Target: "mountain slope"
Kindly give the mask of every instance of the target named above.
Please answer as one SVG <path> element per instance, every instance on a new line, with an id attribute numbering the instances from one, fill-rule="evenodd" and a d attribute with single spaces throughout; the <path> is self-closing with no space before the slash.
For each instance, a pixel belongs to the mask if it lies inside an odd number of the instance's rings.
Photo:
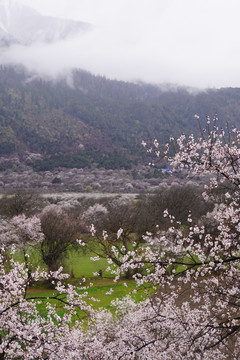
<path id="1" fill-rule="evenodd" d="M 77 167 L 94 165 L 111 168 L 118 167 L 129 167 L 134 163 L 142 161 L 146 164 L 145 153 L 140 145 L 142 140 L 151 140 L 155 135 L 161 143 L 167 142 L 170 136 L 178 136 L 183 132 L 187 134 L 198 133 L 198 125 L 194 119 L 194 114 L 198 112 L 202 119 L 208 114 L 212 117 L 218 111 L 219 124 L 223 125 L 226 120 L 233 126 L 239 126 L 240 112 L 240 89 L 229 89 L 211 90 L 193 95 L 182 88 L 171 91 L 164 91 L 159 87 L 147 84 L 134 84 L 110 80 L 81 71 L 74 71 L 72 75 L 72 87 L 67 86 L 67 80 L 51 81 L 46 81 L 23 69 L 7 67 L 0 67 L 0 155 L 5 158 L 17 153 L 22 160 L 29 158 L 29 153 L 39 153 L 42 159 L 32 164 L 37 169 L 47 169 L 56 166 L 61 166 Z"/>

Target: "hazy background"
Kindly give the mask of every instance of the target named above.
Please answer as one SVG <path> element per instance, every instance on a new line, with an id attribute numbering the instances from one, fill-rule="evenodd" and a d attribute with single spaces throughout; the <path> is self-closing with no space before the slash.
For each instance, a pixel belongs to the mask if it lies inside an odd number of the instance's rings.
<path id="1" fill-rule="evenodd" d="M 42 14 L 84 21 L 93 24 L 93 30 L 84 35 L 49 45 L 45 44 L 36 44 L 29 47 L 17 46 L 11 47 L 4 56 L 5 61 L 16 61 L 48 75 L 57 75 L 72 67 L 82 68 L 95 74 L 104 75 L 111 78 L 134 81 L 140 80 L 157 83 L 171 83 L 203 88 L 212 87 L 240 87 L 240 0 L 234 0 L 15 0 L 17 2 L 26 4 L 37 10 Z"/>

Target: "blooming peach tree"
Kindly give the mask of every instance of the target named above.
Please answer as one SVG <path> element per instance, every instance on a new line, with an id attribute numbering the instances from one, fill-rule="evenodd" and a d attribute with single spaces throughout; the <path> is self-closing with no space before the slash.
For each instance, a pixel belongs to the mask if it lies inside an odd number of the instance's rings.
<path id="1" fill-rule="evenodd" d="M 146 347 L 156 348 L 161 351 L 161 355 L 152 357 L 165 359 L 181 358 L 188 359 L 239 358 L 240 332 L 240 174 L 240 132 L 235 129 L 228 129 L 226 134 L 217 124 L 218 120 L 215 116 L 212 125 L 208 117 L 206 129 L 201 128 L 201 138 L 195 139 L 192 135 L 187 137 L 183 135 L 175 141 L 171 139 L 175 152 L 174 156 L 169 156 L 170 144 L 163 151 L 155 139 L 153 146 L 147 150 L 153 152 L 158 159 L 162 156 L 168 157 L 171 166 L 174 171 L 184 168 L 192 175 L 210 176 L 209 184 L 205 186 L 204 197 L 214 196 L 215 191 L 220 185 L 224 186 L 225 201 L 218 207 L 214 215 L 217 225 L 214 233 L 209 233 L 204 226 L 197 223 L 193 224 L 190 212 L 188 219 L 189 226 L 187 231 L 166 209 L 163 215 L 169 218 L 172 225 L 165 235 L 159 232 L 159 237 L 154 239 L 148 234 L 145 239 L 149 246 L 143 246 L 141 252 L 137 252 L 116 271 L 117 276 L 128 268 L 137 269 L 145 268 L 145 273 L 141 271 L 135 275 L 136 280 L 139 285 L 149 283 L 156 287 L 157 295 L 140 312 L 146 316 L 142 322 L 149 325 L 148 337 L 138 337 L 140 342 L 135 348 L 142 349 Z"/>
<path id="2" fill-rule="evenodd" d="M 93 321 L 94 313 L 90 306 L 85 303 L 86 294 L 85 290 L 81 295 L 76 290 L 83 290 L 86 288 L 83 284 L 77 288 L 69 284 L 65 284 L 68 275 L 62 273 L 61 269 L 55 272 L 47 272 L 36 269 L 31 274 L 31 284 L 38 282 L 40 280 L 50 280 L 55 287 L 55 291 L 50 294 L 49 297 L 39 296 L 35 293 L 28 292 L 30 281 L 28 274 L 28 270 L 25 265 L 17 262 L 11 257 L 7 264 L 4 255 L 4 250 L 3 248 L 0 257 L 0 359 L 74 359 L 95 358 L 84 354 L 93 352 L 95 345 L 94 339 L 89 338 L 83 330 L 83 324 Z M 57 310 L 58 302 L 64 309 L 64 315 L 60 316 Z M 45 315 L 40 315 L 39 306 L 45 307 Z"/>
<path id="3" fill-rule="evenodd" d="M 4 218 L 0 219 L 0 244 L 6 247 L 10 246 L 14 244 L 19 248 L 23 249 L 27 244 L 35 245 L 42 242 L 44 238 L 44 236 L 41 230 L 41 223 L 40 219 L 36 216 L 28 217 L 23 214 L 21 215 L 15 216 L 11 219 L 6 219 Z"/>
<path id="4" fill-rule="evenodd" d="M 119 347 L 123 349 L 122 340 L 125 345 L 125 351 L 117 358 L 132 359 L 176 359 L 238 359 L 240 355 L 240 222 L 240 145 L 240 132 L 235 129 L 225 131 L 217 126 L 218 120 L 216 116 L 212 122 L 207 118 L 206 128 L 201 128 L 201 137 L 195 139 L 193 135 L 187 137 L 183 135 L 175 141 L 172 137 L 171 142 L 175 152 L 173 156 L 169 155 L 171 147 L 168 143 L 163 151 L 156 140 L 148 151 L 153 153 L 157 159 L 167 156 L 173 172 L 183 168 L 188 170 L 191 176 L 201 175 L 210 181 L 205 187 L 204 197 L 214 197 L 217 190 L 221 185 L 224 189 L 222 202 L 213 215 L 216 226 L 216 230 L 210 233 L 202 223 L 193 223 L 190 212 L 188 218 L 188 227 L 182 224 L 165 210 L 163 216 L 168 217 L 172 226 L 164 233 L 159 229 L 158 236 L 153 237 L 151 233 L 146 234 L 144 246 L 124 256 L 119 253 L 119 261 L 123 264 L 115 269 L 116 279 L 123 273 L 131 269 L 135 271 L 135 278 L 138 285 L 151 284 L 155 289 L 156 295 L 126 314 L 114 329 Z M 116 248 L 111 249 L 116 253 Z"/>

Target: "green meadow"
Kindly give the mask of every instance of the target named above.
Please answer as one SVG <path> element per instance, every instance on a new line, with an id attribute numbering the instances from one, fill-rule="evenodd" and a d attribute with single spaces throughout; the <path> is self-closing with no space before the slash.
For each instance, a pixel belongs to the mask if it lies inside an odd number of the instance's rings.
<path id="1" fill-rule="evenodd" d="M 115 312 L 111 302 L 116 299 L 121 299 L 129 294 L 135 300 L 139 302 L 143 300 L 148 296 L 153 294 L 153 289 L 149 286 L 144 286 L 137 288 L 135 281 L 131 279 L 120 278 L 118 281 L 114 281 L 114 275 L 104 270 L 109 266 L 105 258 L 101 258 L 97 262 L 90 259 L 96 255 L 87 249 L 83 249 L 79 251 L 72 249 L 65 257 L 62 264 L 64 273 L 68 273 L 71 277 L 66 281 L 77 286 L 79 285 L 88 287 L 88 295 L 86 298 L 87 303 L 91 304 L 96 309 L 104 308 Z M 27 297 L 30 298 L 40 298 L 45 297 L 52 305 L 56 305 L 59 315 L 63 315 L 64 311 L 62 304 L 58 301 L 50 298 L 57 294 L 48 282 L 40 282 L 28 288 Z M 29 247 L 28 252 L 30 256 L 29 261 L 33 269 L 37 266 L 44 268 L 44 265 L 41 259 L 39 250 Z M 42 301 L 38 306 L 40 313 L 44 316 L 46 312 L 46 301 Z M 20 261 L 24 260 L 22 252 L 18 251 L 15 255 L 15 259 Z M 96 274 L 100 269 L 103 275 L 99 278 Z M 80 294 L 87 290 L 77 290 Z M 98 301 L 93 301 L 94 297 Z"/>

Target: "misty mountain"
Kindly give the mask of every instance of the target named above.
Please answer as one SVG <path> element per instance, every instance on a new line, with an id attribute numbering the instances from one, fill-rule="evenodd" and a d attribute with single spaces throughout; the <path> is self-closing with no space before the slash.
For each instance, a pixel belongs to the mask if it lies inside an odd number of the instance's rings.
<path id="1" fill-rule="evenodd" d="M 65 20 L 47 16 L 43 16 L 33 9 L 29 7 L 12 0 L 0 0 L 0 46 L 2 47 L 9 46 L 13 44 L 29 45 L 40 42 L 51 43 L 60 40 L 62 40 L 80 33 L 84 33 L 92 28 L 89 24 L 82 22 L 70 20 Z"/>
<path id="2" fill-rule="evenodd" d="M 192 133 L 199 134 L 198 124 L 194 118 L 195 113 L 199 114 L 203 123 L 207 114 L 212 118 L 217 111 L 219 119 L 219 125 L 223 127 L 227 120 L 231 126 L 240 127 L 240 89 L 235 88 L 211 89 L 207 91 L 191 94 L 184 88 L 177 88 L 165 91 L 160 87 L 142 83 L 138 84 L 111 80 L 79 70 L 72 71 L 71 80 L 63 78 L 55 81 L 45 80 L 34 74 L 22 68 L 0 66 L 0 164 L 2 158 L 9 159 L 17 154 L 20 161 L 28 161 L 36 170 L 51 169 L 57 166 L 78 167 L 95 166 L 109 168 L 130 167 L 140 162 L 147 164 L 146 154 L 141 145 L 142 140 L 150 141 L 154 136 L 163 144 L 169 141 L 170 136 L 179 136 L 183 131 L 186 135 Z"/>

